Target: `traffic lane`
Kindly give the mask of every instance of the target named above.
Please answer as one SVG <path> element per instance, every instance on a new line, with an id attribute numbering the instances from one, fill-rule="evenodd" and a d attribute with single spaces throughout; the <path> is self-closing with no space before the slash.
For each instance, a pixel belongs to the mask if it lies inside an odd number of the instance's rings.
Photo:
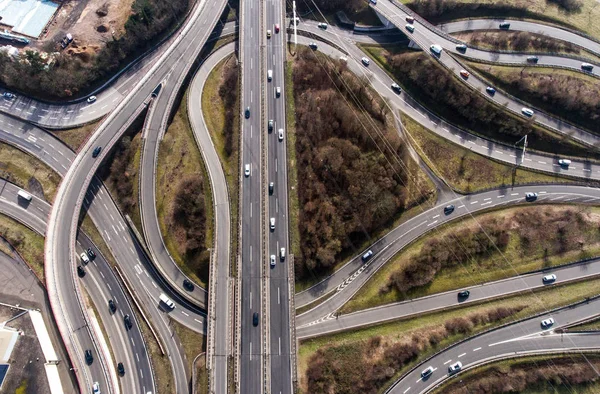
<path id="1" fill-rule="evenodd" d="M 426 215 L 420 215 L 399 226 L 374 244 L 372 248 L 373 255 L 366 263 L 362 264 L 362 259 L 358 256 L 353 260 L 354 264 L 347 264 L 342 269 L 353 272 L 350 276 L 340 276 L 346 279 L 335 289 L 335 294 L 323 303 L 297 317 L 296 324 L 300 326 L 314 322 L 334 312 L 350 299 L 355 292 L 386 262 L 407 245 L 427 232 L 452 219 L 468 216 L 477 211 L 491 208 L 525 203 L 524 193 L 529 192 L 540 193 L 536 203 L 596 203 L 600 197 L 600 190 L 582 187 L 574 188 L 572 192 L 564 192 L 560 190 L 560 186 L 551 187 L 545 186 L 532 187 L 525 188 L 500 190 L 484 193 L 478 196 L 468 196 L 449 202 L 455 205 L 455 212 L 449 215 L 445 215 L 442 209 L 430 209 Z M 328 282 L 323 282 L 316 290 L 327 286 Z M 352 271 L 350 267 L 360 265 L 357 270 Z"/>
<path id="2" fill-rule="evenodd" d="M 448 377 L 447 367 L 450 362 L 460 360 L 467 367 L 480 363 L 486 359 L 523 352 L 538 353 L 553 349 L 559 350 L 566 349 L 574 349 L 579 350 L 600 347 L 598 340 L 599 333 L 589 334 L 580 334 L 558 335 L 553 333 L 557 328 L 598 315 L 599 298 L 591 301 L 540 316 L 531 318 L 469 339 L 438 354 L 426 362 L 421 364 L 395 384 L 388 392 L 393 393 L 408 393 L 418 393 L 425 392 Z M 427 367 L 431 366 L 445 375 L 436 378 L 435 370 L 433 375 L 424 381 L 421 377 L 421 371 Z M 554 318 L 555 324 L 549 329 L 542 329 L 540 322 L 550 317 Z"/>
<path id="3" fill-rule="evenodd" d="M 340 317 L 329 316 L 316 322 L 297 328 L 297 338 L 306 338 L 324 335 L 339 331 L 357 328 L 403 318 L 417 314 L 448 308 L 463 306 L 468 306 L 480 301 L 513 294 L 562 284 L 573 281 L 600 275 L 600 259 L 596 259 L 584 263 L 556 268 L 550 268 L 543 271 L 525 275 L 520 275 L 502 280 L 454 290 L 429 296 L 386 305 L 339 316 Z M 554 273 L 557 277 L 556 281 L 544 283 L 543 277 Z M 460 297 L 457 292 L 467 290 L 471 293 L 468 297 Z"/>
<path id="4" fill-rule="evenodd" d="M 320 42 L 318 50 L 334 58 L 344 55 L 348 57 L 347 64 L 350 70 L 369 79 L 375 91 L 414 120 L 442 137 L 480 154 L 508 164 L 517 165 L 550 173 L 586 179 L 600 179 L 600 166 L 579 159 L 571 158 L 572 164 L 566 167 L 558 164 L 559 156 L 527 152 L 525 158 L 522 157 L 522 149 L 493 142 L 466 132 L 440 119 L 404 92 L 397 94 L 390 87 L 394 81 L 373 61 L 368 68 L 360 63 L 360 58 L 364 55 L 356 46 L 350 45 L 343 46 L 347 53 L 343 53 L 327 44 Z M 311 41 L 304 37 L 298 37 L 299 43 L 307 44 Z"/>
<path id="5" fill-rule="evenodd" d="M 523 21 L 511 19 L 470 19 L 468 20 L 452 22 L 441 24 L 437 26 L 440 30 L 451 34 L 465 31 L 488 30 L 493 30 L 508 31 L 499 28 L 500 23 L 511 23 L 508 32 L 521 31 L 544 35 L 553 38 L 569 42 L 579 46 L 595 54 L 600 55 L 600 43 L 575 33 L 562 29 L 541 23 Z"/>
<path id="6" fill-rule="evenodd" d="M 518 116 L 523 116 L 520 109 L 525 105 L 498 91 L 493 97 L 484 92 L 488 84 L 476 77 L 472 75 L 467 79 L 460 76 L 460 71 L 464 67 L 452 57 L 442 52 L 440 56 L 435 56 L 429 52 L 429 47 L 433 44 L 438 44 L 447 49 L 455 47 L 455 43 L 446 39 L 438 33 L 429 29 L 415 21 L 415 31 L 408 36 L 427 53 L 442 63 L 460 79 L 472 87 L 479 88 L 475 90 L 484 97 L 501 105 L 510 110 Z M 549 127 L 562 134 L 567 134 L 571 137 L 590 145 L 600 142 L 600 137 L 594 135 L 588 132 L 549 115 L 536 110 L 536 115 L 532 118 L 534 122 Z M 397 7 L 392 4 L 382 0 L 375 9 L 382 13 L 388 19 L 394 24 L 401 29 L 405 26 L 407 14 Z"/>

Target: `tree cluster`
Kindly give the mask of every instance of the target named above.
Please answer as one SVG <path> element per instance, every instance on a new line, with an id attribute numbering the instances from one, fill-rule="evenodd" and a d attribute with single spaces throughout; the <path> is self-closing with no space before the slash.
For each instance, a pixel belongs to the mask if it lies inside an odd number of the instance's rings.
<path id="1" fill-rule="evenodd" d="M 115 190 L 117 197 L 117 201 L 119 201 L 122 208 L 125 212 L 130 213 L 136 208 L 138 202 L 134 199 L 133 188 L 138 186 L 133 184 L 135 173 L 131 172 L 130 166 L 135 154 L 135 149 L 132 145 L 132 141 L 130 136 L 124 136 L 116 147 L 110 154 L 109 158 L 104 162 L 111 163 L 107 173 L 105 167 L 101 167 L 99 173 L 109 183 L 111 190 Z"/>
<path id="2" fill-rule="evenodd" d="M 125 32 L 120 38 L 109 41 L 103 49 L 89 59 L 84 56 L 72 56 L 62 53 L 57 56 L 56 60 L 50 67 L 46 67 L 39 54 L 34 51 L 25 51 L 20 60 L 14 60 L 4 53 L 0 53 L 0 82 L 8 87 L 32 96 L 41 96 L 52 99 L 75 96 L 90 89 L 101 80 L 107 78 L 126 63 L 151 45 L 151 43 L 172 26 L 185 14 L 189 2 L 185 0 L 160 1 L 156 0 L 135 0 L 132 9 L 132 13 L 125 25 Z"/>
<path id="3" fill-rule="evenodd" d="M 318 350 L 309 360 L 306 374 L 307 382 L 307 392 L 314 393 L 373 394 L 378 392 L 400 369 L 416 359 L 423 352 L 435 346 L 452 335 L 460 334 L 465 335 L 471 333 L 474 329 L 483 325 L 498 322 L 524 309 L 526 305 L 520 305 L 510 308 L 502 307 L 487 309 L 443 322 L 438 327 L 428 327 L 418 330 L 401 342 L 395 343 L 388 343 L 380 337 L 373 337 L 358 343 L 326 346 Z"/>
<path id="4" fill-rule="evenodd" d="M 494 48 L 502 50 L 507 50 L 524 51 L 529 50 L 549 52 L 555 52 L 580 53 L 579 48 L 570 42 L 553 39 L 544 35 L 526 32 L 474 32 L 471 37 L 471 44 L 477 46 L 481 43 L 490 45 Z"/>
<path id="5" fill-rule="evenodd" d="M 299 227 L 302 249 L 302 258 L 296 258 L 296 276 L 301 277 L 325 272 L 333 267 L 340 253 L 367 238 L 373 232 L 386 224 L 405 208 L 407 172 L 403 165 L 407 153 L 396 132 L 386 124 L 386 105 L 373 97 L 365 82 L 355 77 L 342 62 L 328 60 L 309 51 L 300 51 L 293 72 L 294 89 L 296 108 L 296 148 L 300 210 Z"/>
<path id="6" fill-rule="evenodd" d="M 239 71 L 237 63 L 229 64 L 224 70 L 223 81 L 219 89 L 219 95 L 223 103 L 225 114 L 224 127 L 225 147 L 224 145 L 226 155 L 230 157 L 238 143 L 234 140 L 234 135 L 233 131 L 239 112 L 237 103 L 238 95 L 238 89 Z"/>
<path id="7" fill-rule="evenodd" d="M 525 11 L 525 8 L 519 5 L 508 3 L 505 4 L 501 2 L 496 3 L 462 2 L 458 0 L 414 0 L 406 5 L 424 18 L 434 23 L 438 22 L 444 18 L 454 18 L 448 15 L 455 15 L 459 14 L 466 15 L 473 17 L 481 15 L 490 15 L 509 14 L 515 11 Z"/>
<path id="8" fill-rule="evenodd" d="M 581 0 L 547 0 L 548 3 L 556 4 L 558 7 L 568 12 L 575 12 L 580 11 L 583 5 L 583 1 Z"/>
<path id="9" fill-rule="evenodd" d="M 185 177 L 178 183 L 176 194 L 173 205 L 172 214 L 173 223 L 185 232 L 185 239 L 183 240 L 186 256 L 192 258 L 204 250 L 206 233 L 206 221 L 205 202 L 203 188 L 203 180 L 201 175 L 196 173 Z"/>
<path id="10" fill-rule="evenodd" d="M 316 11 L 317 6 L 322 13 L 326 14 L 330 13 L 334 13 L 338 11 L 344 11 L 346 14 L 350 15 L 364 7 L 365 3 L 361 0 L 315 0 L 314 3 L 309 1 L 305 1 L 297 2 L 298 10 L 301 12 Z"/>

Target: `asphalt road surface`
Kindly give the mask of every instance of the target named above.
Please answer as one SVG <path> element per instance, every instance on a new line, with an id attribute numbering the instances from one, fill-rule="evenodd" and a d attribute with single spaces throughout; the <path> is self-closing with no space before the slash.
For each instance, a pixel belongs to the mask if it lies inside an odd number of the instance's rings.
<path id="1" fill-rule="evenodd" d="M 470 338 L 453 346 L 422 363 L 405 375 L 386 393 L 405 394 L 424 393 L 451 377 L 448 371 L 448 366 L 457 361 L 461 361 L 463 365 L 463 370 L 490 360 L 528 354 L 555 353 L 567 351 L 577 353 L 600 348 L 600 332 L 581 334 L 561 334 L 553 332 L 557 329 L 594 316 L 599 315 L 600 298 L 593 300 L 528 319 Z M 554 318 L 555 324 L 548 329 L 542 329 L 540 322 L 550 317 Z M 423 379 L 420 372 L 429 366 L 433 367 L 434 371 L 428 378 Z"/>
<path id="2" fill-rule="evenodd" d="M 203 63 L 191 82 L 188 97 L 188 115 L 196 143 L 202 154 L 211 181 L 211 185 L 215 223 L 215 246 L 212 263 L 217 267 L 211 270 L 209 289 L 212 289 L 209 306 L 207 323 L 213 326 L 206 329 L 210 338 L 212 329 L 214 340 L 214 365 L 211 371 L 214 393 L 227 393 L 227 383 L 228 359 L 232 354 L 232 327 L 230 290 L 232 286 L 230 275 L 231 254 L 230 249 L 231 233 L 230 202 L 225 175 L 218 155 L 203 117 L 202 100 L 202 93 L 206 79 L 215 66 L 234 51 L 236 43 L 230 43 L 217 50 Z"/>
<path id="3" fill-rule="evenodd" d="M 272 37 L 266 40 L 266 70 L 272 70 L 272 80 L 268 81 L 264 75 L 262 80 L 266 82 L 266 108 L 267 120 L 273 120 L 273 129 L 270 133 L 267 128 L 266 132 L 263 124 L 261 135 L 265 136 L 267 156 L 267 183 L 273 183 L 273 190 L 268 189 L 267 196 L 268 217 L 275 220 L 275 228 L 269 232 L 267 273 L 269 290 L 268 316 L 270 337 L 267 342 L 270 365 L 269 381 L 271 393 L 293 393 L 292 381 L 291 342 L 290 320 L 295 317 L 290 315 L 290 291 L 294 291 L 294 285 L 289 279 L 290 260 L 288 255 L 289 249 L 288 192 L 286 147 L 287 143 L 285 109 L 285 72 L 284 67 L 287 53 L 285 21 L 285 2 L 281 1 L 264 2 L 266 9 L 266 29 L 271 30 Z M 270 265 L 273 258 L 275 265 Z M 277 32 L 276 24 L 280 30 Z"/>
<path id="4" fill-rule="evenodd" d="M 241 195 L 240 214 L 242 223 L 241 234 L 242 253 L 241 258 L 241 310 L 237 312 L 241 317 L 240 386 L 245 393 L 262 393 L 264 388 L 263 350 L 265 325 L 265 307 L 263 297 L 263 269 L 266 264 L 262 251 L 262 232 L 264 221 L 261 195 L 263 186 L 262 171 L 262 147 L 261 134 L 264 123 L 262 111 L 262 88 L 263 74 L 261 58 L 266 32 L 264 27 L 263 10 L 259 1 L 252 0 L 241 2 L 240 35 L 240 59 L 242 70 L 242 89 L 240 103 L 242 108 L 241 145 Z M 254 324 L 254 313 L 258 314 L 258 325 Z M 250 175 L 244 175 L 246 166 L 249 166 Z M 250 114 L 245 114 L 247 107 Z"/>

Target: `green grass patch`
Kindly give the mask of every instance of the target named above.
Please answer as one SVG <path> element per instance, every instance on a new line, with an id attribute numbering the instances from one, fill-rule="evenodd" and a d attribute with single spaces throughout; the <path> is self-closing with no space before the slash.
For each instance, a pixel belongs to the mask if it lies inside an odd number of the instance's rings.
<path id="1" fill-rule="evenodd" d="M 202 335 L 188 328 L 172 319 L 171 323 L 180 341 L 185 354 L 186 364 L 187 368 L 190 373 L 193 366 L 194 359 L 201 353 L 205 352 L 206 348 L 206 338 Z"/>
<path id="2" fill-rule="evenodd" d="M 56 193 L 61 177 L 49 167 L 36 158 L 16 148 L 4 143 L 0 143 L 0 177 L 5 179 L 13 183 L 37 196 L 43 195 L 46 200 L 52 202 Z"/>
<path id="3" fill-rule="evenodd" d="M 576 325 L 568 329 L 569 331 L 592 330 L 596 330 L 594 331 L 600 330 L 600 318 L 597 319 L 593 320 L 592 320 L 588 322 Z"/>
<path id="4" fill-rule="evenodd" d="M 600 365 L 600 356 L 596 353 L 582 354 L 541 356 L 527 357 L 500 361 L 471 369 L 461 373 L 459 379 L 450 379 L 434 390 L 433 394 L 451 393 L 464 394 L 481 392 L 484 387 L 494 393 L 520 392 L 526 394 L 591 394 L 600 392 L 600 385 L 597 374 L 593 368 L 597 369 Z"/>
<path id="5" fill-rule="evenodd" d="M 233 55 L 222 60 L 210 73 L 205 83 L 202 95 L 202 108 L 205 122 L 218 155 L 225 174 L 229 196 L 231 224 L 232 228 L 231 247 L 231 256 L 232 260 L 236 258 L 238 241 L 237 232 L 238 216 L 239 162 L 239 102 L 239 85 L 236 84 L 235 93 L 235 103 L 232 112 L 233 119 L 228 121 L 225 109 L 225 100 L 219 93 L 220 88 L 224 82 L 225 75 L 229 69 L 235 65 L 236 59 Z M 228 139 L 231 138 L 231 149 L 227 148 Z M 235 264 L 233 264 L 232 274 L 235 274 Z M 234 101 L 234 97 L 229 97 L 228 100 Z M 227 133 L 232 134 L 227 137 Z"/>
<path id="6" fill-rule="evenodd" d="M 27 227 L 8 217 L 0 214 L 0 236 L 10 243 L 13 248 L 19 253 L 43 284 L 45 283 L 44 276 L 44 238 Z M 0 250 L 11 256 L 14 252 L 0 239 Z"/>
<path id="7" fill-rule="evenodd" d="M 206 213 L 204 249 L 212 248 L 213 240 L 213 216 L 212 195 L 209 177 L 205 169 L 203 159 L 194 139 L 188 117 L 187 96 L 187 91 L 163 139 L 160 144 L 157 166 L 156 183 L 156 206 L 161 232 L 168 251 L 184 273 L 204 288 L 208 280 L 209 253 L 202 253 L 189 258 L 185 253 L 185 234 L 177 229 L 173 217 L 173 212 L 180 181 L 191 175 L 200 174 L 203 180 L 204 208 Z"/>
<path id="8" fill-rule="evenodd" d="M 302 392 L 307 393 L 307 381 L 306 374 L 312 358 L 319 349 L 333 349 L 336 353 L 335 362 L 342 363 L 346 356 L 352 354 L 352 348 L 363 347 L 374 338 L 379 337 L 378 342 L 388 345 L 405 342 L 414 335 L 424 336 L 430 333 L 434 333 L 448 321 L 471 314 L 481 313 L 501 307 L 506 308 L 524 308 L 511 316 L 510 320 L 517 320 L 533 315 L 542 311 L 574 303 L 595 294 L 600 283 L 600 279 L 596 279 L 567 285 L 540 289 L 499 300 L 490 301 L 482 304 L 419 316 L 411 319 L 392 322 L 362 329 L 339 333 L 306 340 L 301 342 L 298 352 L 298 375 Z M 509 320 L 505 320 L 494 323 L 476 325 L 468 334 L 458 334 L 450 335 L 418 353 L 418 358 L 404 365 L 399 369 L 394 371 L 386 385 L 379 390 L 382 391 L 421 360 L 441 349 L 466 337 L 504 323 Z M 349 373 L 356 368 L 358 358 L 354 355 L 347 367 Z"/>
<path id="9" fill-rule="evenodd" d="M 435 230 L 433 234 L 421 238 L 403 250 L 377 271 L 342 309 L 342 314 L 390 303 L 462 288 L 514 276 L 520 273 L 547 268 L 600 254 L 600 234 L 593 224 L 600 213 L 600 208 L 594 207 L 554 206 L 533 206 L 497 210 L 470 218 L 452 222 Z M 455 266 L 441 268 L 427 285 L 417 286 L 402 293 L 394 284 L 394 276 L 404 271 L 420 256 L 434 254 L 428 245 L 432 239 L 447 245 L 451 257 L 467 248 L 470 259 L 458 261 Z M 507 233 L 506 246 L 500 249 L 501 254 L 494 248 L 483 253 L 469 252 L 483 246 L 477 241 L 477 234 L 481 234 L 480 227 L 484 228 L 487 234 L 494 239 L 497 226 L 510 229 Z M 559 239 L 560 226 L 568 224 L 560 218 L 578 215 L 577 211 L 581 213 L 582 221 L 574 218 L 568 229 L 572 226 L 578 234 L 571 240 L 565 241 L 567 245 L 562 253 L 552 247 Z M 525 217 L 539 221 L 541 229 L 533 225 L 524 225 L 522 221 Z M 468 245 L 469 241 L 475 245 Z"/>
<path id="10" fill-rule="evenodd" d="M 484 189 L 533 183 L 562 182 L 576 182 L 569 178 L 565 178 L 558 175 L 548 175 L 515 167 L 495 161 L 449 141 L 429 130 L 409 116 L 402 114 L 401 119 L 406 131 L 410 136 L 416 151 L 438 177 L 445 180 L 453 189 L 461 193 L 473 193 Z"/>
<path id="11" fill-rule="evenodd" d="M 67 145 L 74 151 L 78 151 L 79 148 L 102 122 L 104 118 L 85 125 L 75 128 L 63 130 L 52 130 L 51 133 Z"/>

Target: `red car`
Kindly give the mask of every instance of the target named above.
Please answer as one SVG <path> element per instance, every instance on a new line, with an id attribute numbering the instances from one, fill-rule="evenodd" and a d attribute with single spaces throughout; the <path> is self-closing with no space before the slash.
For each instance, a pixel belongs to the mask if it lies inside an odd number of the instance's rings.
<path id="1" fill-rule="evenodd" d="M 280 29 L 280 25 L 279 24 L 275 24 L 275 33 L 279 33 Z"/>
<path id="2" fill-rule="evenodd" d="M 468 78 L 470 74 L 465 70 L 461 70 L 460 73 L 461 76 L 466 79 Z"/>

